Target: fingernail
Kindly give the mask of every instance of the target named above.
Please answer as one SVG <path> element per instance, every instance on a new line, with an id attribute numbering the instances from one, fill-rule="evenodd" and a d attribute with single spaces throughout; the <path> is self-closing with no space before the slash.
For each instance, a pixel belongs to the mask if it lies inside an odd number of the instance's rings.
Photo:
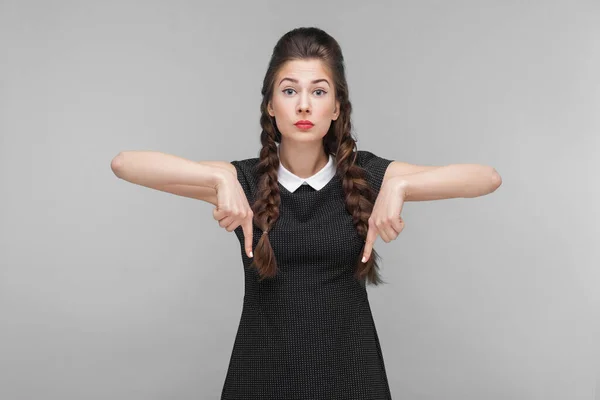
<path id="1" fill-rule="evenodd" d="M 250 257 L 253 257 L 253 253 L 252 250 L 250 253 Z"/>
<path id="2" fill-rule="evenodd" d="M 365 255 L 364 257 L 363 255 L 362 262 L 363 263 L 365 263 L 366 259 Z"/>

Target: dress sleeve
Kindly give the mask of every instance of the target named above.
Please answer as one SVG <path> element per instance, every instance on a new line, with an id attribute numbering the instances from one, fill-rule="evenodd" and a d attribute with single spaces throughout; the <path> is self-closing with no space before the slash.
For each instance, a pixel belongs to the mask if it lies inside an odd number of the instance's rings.
<path id="1" fill-rule="evenodd" d="M 244 160 L 235 160 L 229 162 L 236 168 L 237 174 L 237 178 L 250 204 L 252 204 L 254 200 L 254 196 L 257 182 L 254 172 L 254 167 L 256 163 L 254 159 L 246 159 Z"/>
<path id="2" fill-rule="evenodd" d="M 369 151 L 363 150 L 358 150 L 357 152 L 356 163 L 366 171 L 366 178 L 368 183 L 370 184 L 377 196 L 380 190 L 387 167 L 394 161 L 392 160 L 380 157 Z"/>
<path id="3" fill-rule="evenodd" d="M 252 205 L 255 199 L 255 196 L 258 180 L 256 173 L 256 166 L 259 160 L 258 158 L 253 158 L 251 159 L 235 160 L 229 162 L 236 167 L 238 181 L 243 190 L 250 205 Z M 242 227 L 240 224 L 234 231 L 240 243 L 242 258 L 251 262 L 252 259 L 247 258 L 244 248 L 244 236 Z M 261 231 L 257 226 L 253 224 L 253 249 L 256 245 L 261 235 Z"/>

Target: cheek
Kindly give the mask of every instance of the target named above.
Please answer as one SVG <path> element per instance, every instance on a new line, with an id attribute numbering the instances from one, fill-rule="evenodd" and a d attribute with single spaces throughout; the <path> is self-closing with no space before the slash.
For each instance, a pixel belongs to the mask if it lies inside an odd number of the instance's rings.
<path id="1" fill-rule="evenodd" d="M 281 114 L 282 114 L 286 113 L 289 109 L 294 107 L 293 103 L 289 101 L 285 101 L 285 99 L 277 98 L 277 97 L 273 99 L 273 107 L 275 111 Z"/>
<path id="2" fill-rule="evenodd" d="M 333 114 L 335 105 L 331 105 L 327 104 L 329 105 L 325 105 L 319 109 L 319 115 L 325 118 L 330 118 Z"/>

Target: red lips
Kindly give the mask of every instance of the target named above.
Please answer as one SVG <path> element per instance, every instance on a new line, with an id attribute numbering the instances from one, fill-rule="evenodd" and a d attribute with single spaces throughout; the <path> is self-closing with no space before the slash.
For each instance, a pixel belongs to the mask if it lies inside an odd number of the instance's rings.
<path id="1" fill-rule="evenodd" d="M 312 126 L 314 125 L 311 121 L 307 120 L 301 120 L 297 122 L 296 121 L 295 125 L 300 126 Z"/>

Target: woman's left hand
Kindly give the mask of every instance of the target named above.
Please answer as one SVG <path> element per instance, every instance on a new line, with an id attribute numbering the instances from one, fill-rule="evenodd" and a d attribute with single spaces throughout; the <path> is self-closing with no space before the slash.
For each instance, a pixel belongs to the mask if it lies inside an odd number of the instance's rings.
<path id="1" fill-rule="evenodd" d="M 401 214 L 405 198 L 405 186 L 400 177 L 393 177 L 385 180 L 382 185 L 368 221 L 369 225 L 364 249 L 362 262 L 364 263 L 370 258 L 373 246 L 378 234 L 387 243 L 395 239 L 404 228 L 404 223 Z"/>

